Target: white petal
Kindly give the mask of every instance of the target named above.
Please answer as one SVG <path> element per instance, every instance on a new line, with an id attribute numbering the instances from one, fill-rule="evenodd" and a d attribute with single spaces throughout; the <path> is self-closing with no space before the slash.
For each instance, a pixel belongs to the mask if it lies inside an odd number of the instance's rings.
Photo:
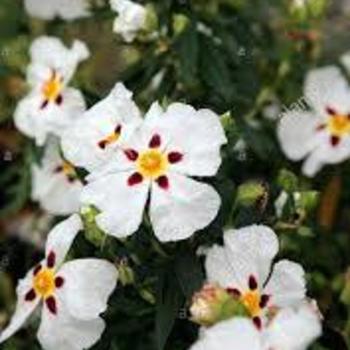
<path id="1" fill-rule="evenodd" d="M 202 335 L 198 341 L 189 350 L 222 350 L 226 349 L 239 350 L 263 350 L 260 339 L 260 334 L 249 319 L 241 318 L 235 318 L 228 321 L 221 322 L 207 330 L 204 330 Z"/>
<path id="2" fill-rule="evenodd" d="M 167 135 L 167 152 L 175 151 L 183 154 L 183 160 L 171 166 L 173 170 L 191 176 L 214 176 L 218 170 L 221 163 L 220 147 L 227 142 L 225 134 L 218 115 L 208 109 L 196 110 L 187 104 L 175 103 L 170 105 L 164 113 L 158 119 L 158 123 L 154 123 L 154 130 L 162 135 Z M 190 129 L 192 136 L 187 135 Z"/>
<path id="3" fill-rule="evenodd" d="M 272 306 L 283 307 L 292 306 L 298 304 L 305 298 L 306 286 L 305 273 L 301 265 L 287 260 L 282 260 L 274 265 L 271 276 L 264 290 L 266 294 L 270 295 L 270 302 Z"/>
<path id="4" fill-rule="evenodd" d="M 317 146 L 320 142 L 317 127 L 322 124 L 323 119 L 312 113 L 297 111 L 291 111 L 284 114 L 278 127 L 278 136 L 282 149 L 288 157 L 293 160 L 301 160 Z"/>
<path id="5" fill-rule="evenodd" d="M 133 174 L 129 172 L 124 172 L 118 174 L 108 175 L 90 183 L 84 188 L 81 199 L 82 203 L 86 205 L 93 205 L 102 212 L 96 217 L 96 221 L 100 228 L 107 233 L 116 237 L 125 237 L 130 235 L 136 231 L 142 222 L 142 216 L 148 195 L 149 185 L 149 181 L 144 180 L 142 183 L 131 186 L 128 185 L 128 178 Z"/>
<path id="6" fill-rule="evenodd" d="M 182 240 L 187 238 L 197 231 L 202 229 L 209 225 L 216 217 L 220 207 L 221 201 L 220 197 L 213 187 L 196 181 L 179 174 L 171 173 L 167 175 L 169 183 L 169 188 L 165 190 L 161 188 L 155 183 L 152 184 L 150 212 L 150 216 L 155 234 L 162 242 Z"/>
<path id="7" fill-rule="evenodd" d="M 279 246 L 277 236 L 269 227 L 261 225 L 254 225 L 235 230 L 230 230 L 225 233 L 224 238 L 225 247 L 231 263 L 235 270 L 237 275 L 241 276 L 241 282 L 244 277 L 245 279 L 245 284 L 247 285 L 250 275 L 254 276 L 257 280 L 260 287 L 265 283 L 270 272 L 273 258 L 276 256 Z"/>
<path id="8" fill-rule="evenodd" d="M 336 164 L 344 161 L 350 157 L 350 139 L 348 136 L 343 138 L 337 146 L 332 146 L 330 142 L 330 137 L 327 135 L 325 135 L 323 143 L 313 152 L 310 155 L 306 160 L 303 166 L 303 172 L 306 176 L 313 177 L 324 165 L 331 164 Z"/>
<path id="9" fill-rule="evenodd" d="M 238 259 L 242 260 L 241 257 L 235 257 L 231 256 L 229 251 L 223 247 L 215 245 L 207 251 L 206 255 L 205 268 L 208 282 L 219 285 L 223 288 L 235 288 L 239 290 L 245 289 L 247 284 L 247 274 L 242 274 L 240 267 L 239 269 Z M 236 264 L 230 264 L 233 260 Z M 245 263 L 245 260 L 242 261 Z"/>
<path id="10" fill-rule="evenodd" d="M 63 172 L 57 172 L 57 168 L 62 166 L 64 162 L 60 155 L 58 141 L 55 139 L 50 138 L 46 146 L 41 166 L 35 165 L 32 168 L 32 199 L 35 201 L 39 201 L 42 208 L 52 214 L 59 215 L 68 215 L 79 211 L 80 205 L 80 196 L 83 186 L 79 180 L 71 182 Z"/>
<path id="11" fill-rule="evenodd" d="M 79 167 L 83 167 L 90 171 L 93 171 L 108 163 L 115 162 L 115 155 L 121 144 L 126 141 L 142 121 L 139 110 L 132 99 L 132 93 L 125 88 L 123 84 L 118 83 L 107 97 L 93 107 L 78 121 L 70 128 L 66 132 L 63 138 L 62 143 L 63 150 L 66 158 Z M 119 139 L 102 150 L 98 143 L 113 134 L 117 126 L 121 126 L 121 134 Z"/>
<path id="12" fill-rule="evenodd" d="M 46 257 L 52 252 L 54 252 L 56 261 L 55 265 L 57 266 L 61 265 L 65 258 L 75 238 L 78 233 L 82 228 L 82 222 L 78 214 L 74 214 L 69 218 L 54 227 L 49 234 L 47 238 L 46 249 Z"/>
<path id="13" fill-rule="evenodd" d="M 67 306 L 63 301 L 62 296 L 56 293 L 55 297 L 57 308 L 57 314 L 55 315 L 49 312 L 45 304 L 42 313 L 42 319 L 38 333 L 38 339 L 42 347 L 46 350 L 83 350 L 88 349 L 99 340 L 105 328 L 105 322 L 100 318 L 86 321 L 77 319 L 71 316 Z"/>
<path id="14" fill-rule="evenodd" d="M 32 63 L 53 69 L 63 77 L 66 83 L 71 79 L 79 63 L 88 57 L 88 50 L 86 46 L 83 42 L 76 40 L 73 44 L 72 48 L 68 48 L 63 44 L 61 40 L 55 37 L 41 36 L 34 41 L 31 47 L 30 52 Z"/>
<path id="15" fill-rule="evenodd" d="M 54 18 L 55 16 L 55 10 L 54 1 L 57 1 L 55 0 L 48 0 L 44 1 L 40 0 L 25 0 L 25 7 L 28 14 L 34 17 L 41 18 L 41 19 L 50 20 Z"/>
<path id="16" fill-rule="evenodd" d="M 306 350 L 311 343 L 321 334 L 321 323 L 317 314 L 310 305 L 304 304 L 296 309 L 289 308 L 281 310 L 270 324 L 264 335 L 266 348 L 270 349 L 299 350 Z"/>
<path id="17" fill-rule="evenodd" d="M 17 295 L 17 304 L 15 312 L 12 317 L 10 323 L 0 334 L 0 343 L 1 343 L 8 339 L 22 327 L 34 310 L 38 305 L 41 299 L 37 297 L 34 301 L 26 301 L 25 298 L 26 295 L 32 288 L 33 269 L 27 273 L 24 279 L 20 280 L 17 287 L 16 291 Z"/>
<path id="18" fill-rule="evenodd" d="M 58 4 L 57 8 L 57 12 L 60 17 L 68 21 L 73 20 L 79 18 L 86 17 L 90 15 L 89 6 L 89 1 L 87 0 L 60 0 L 58 1 L 56 0 Z"/>
<path id="19" fill-rule="evenodd" d="M 350 110 L 350 91 L 349 86 L 340 69 L 334 66 L 328 66 L 323 68 L 317 69 L 310 71 L 306 79 L 304 89 L 307 100 L 312 106 L 314 108 L 322 115 L 326 114 L 326 108 L 329 107 L 333 108 L 340 113 L 347 115 Z"/>
<path id="20" fill-rule="evenodd" d="M 103 312 L 107 309 L 107 303 L 110 295 L 116 287 L 118 273 L 116 267 L 111 263 L 107 261 L 96 259 L 79 259 L 65 263 L 59 271 L 58 275 L 63 277 L 65 282 L 62 290 L 64 300 L 71 315 L 82 320 L 89 320 L 97 318 Z"/>

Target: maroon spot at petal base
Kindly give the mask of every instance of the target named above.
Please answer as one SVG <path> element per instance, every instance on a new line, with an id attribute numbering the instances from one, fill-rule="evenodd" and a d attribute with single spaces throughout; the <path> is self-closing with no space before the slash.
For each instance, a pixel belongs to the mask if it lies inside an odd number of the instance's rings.
<path id="1" fill-rule="evenodd" d="M 55 278 L 55 284 L 56 288 L 61 288 L 64 284 L 64 279 L 61 277 L 59 276 Z"/>
<path id="2" fill-rule="evenodd" d="M 63 97 L 60 93 L 60 95 L 58 95 L 55 101 L 55 102 L 57 105 L 61 105 L 63 101 Z"/>
<path id="3" fill-rule="evenodd" d="M 128 184 L 129 186 L 133 186 L 138 184 L 142 182 L 143 180 L 143 178 L 141 174 L 136 172 L 137 173 L 132 174 L 128 179 Z"/>
<path id="4" fill-rule="evenodd" d="M 154 134 L 156 135 L 153 135 L 151 140 L 149 144 L 149 147 L 152 148 L 158 148 L 161 144 L 161 138 L 159 134 Z"/>
<path id="5" fill-rule="evenodd" d="M 34 268 L 33 274 L 34 276 L 38 274 L 42 268 L 42 267 L 40 264 L 38 265 Z"/>
<path id="6" fill-rule="evenodd" d="M 169 181 L 167 176 L 160 176 L 156 181 L 160 188 L 165 189 L 163 190 L 167 190 L 169 187 Z"/>
<path id="7" fill-rule="evenodd" d="M 122 126 L 121 125 L 117 125 L 114 131 L 116 135 L 117 134 L 120 134 L 122 129 Z"/>
<path id="8" fill-rule="evenodd" d="M 52 251 L 48 254 L 47 259 L 47 267 L 49 268 L 53 268 L 55 265 L 56 260 L 56 256 L 54 252 Z"/>
<path id="9" fill-rule="evenodd" d="M 340 138 L 336 136 L 331 136 L 331 137 L 330 141 L 332 146 L 335 147 L 340 143 Z"/>
<path id="10" fill-rule="evenodd" d="M 269 301 L 270 297 L 269 295 L 265 294 L 264 293 L 261 297 L 260 302 L 259 304 L 260 308 L 265 308 L 267 305 Z"/>
<path id="11" fill-rule="evenodd" d="M 231 295 L 236 298 L 240 297 L 241 296 L 241 292 L 238 289 L 234 288 L 227 288 L 226 291 Z"/>
<path id="12" fill-rule="evenodd" d="M 333 116 L 337 114 L 337 113 L 335 109 L 331 107 L 326 107 L 326 110 L 327 114 L 331 115 Z"/>
<path id="13" fill-rule="evenodd" d="M 107 142 L 106 140 L 102 140 L 98 142 L 98 144 L 99 148 L 104 149 L 106 148 Z"/>
<path id="14" fill-rule="evenodd" d="M 261 317 L 254 317 L 253 320 L 254 325 L 260 330 L 262 327 L 262 322 L 260 318 Z"/>
<path id="15" fill-rule="evenodd" d="M 129 160 L 134 162 L 135 161 L 137 160 L 138 156 L 138 152 L 132 149 L 126 149 L 128 150 L 124 150 L 124 152 L 126 156 Z"/>
<path id="16" fill-rule="evenodd" d="M 172 152 L 168 154 L 168 161 L 172 164 L 174 164 L 180 162 L 183 158 L 183 154 L 182 154 L 179 152 Z"/>
<path id="17" fill-rule="evenodd" d="M 34 300 L 36 298 L 36 294 L 34 290 L 35 289 L 31 289 L 25 296 L 25 301 L 29 302 Z"/>
<path id="18" fill-rule="evenodd" d="M 45 109 L 47 106 L 49 102 L 48 100 L 44 100 L 41 105 L 40 108 L 41 109 Z"/>
<path id="19" fill-rule="evenodd" d="M 53 314 L 56 315 L 57 313 L 57 308 L 56 301 L 54 297 L 50 297 L 45 300 L 46 306 L 47 306 L 49 311 Z"/>
<path id="20" fill-rule="evenodd" d="M 249 288 L 252 290 L 256 290 L 258 288 L 258 284 L 256 279 L 252 274 L 249 278 Z"/>

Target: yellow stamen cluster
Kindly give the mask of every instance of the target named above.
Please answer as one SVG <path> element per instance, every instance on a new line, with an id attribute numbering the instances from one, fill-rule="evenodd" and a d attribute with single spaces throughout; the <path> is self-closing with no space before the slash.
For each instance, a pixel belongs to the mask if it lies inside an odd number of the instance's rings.
<path id="1" fill-rule="evenodd" d="M 166 155 L 165 155 L 157 149 L 150 149 L 140 154 L 137 161 L 137 165 L 138 171 L 143 177 L 148 178 L 155 179 L 165 174 L 169 164 Z"/>
<path id="2" fill-rule="evenodd" d="M 329 131 L 333 136 L 340 137 L 350 133 L 350 118 L 346 115 L 337 114 L 329 117 L 329 119 L 327 125 Z"/>
<path id="3" fill-rule="evenodd" d="M 54 71 L 51 77 L 51 78 L 46 81 L 43 86 L 42 90 L 45 100 L 50 101 L 54 101 L 58 98 L 61 93 L 63 86 L 62 80 L 60 76 L 56 73 Z"/>
<path id="4" fill-rule="evenodd" d="M 45 299 L 53 295 L 53 294 L 55 290 L 55 275 L 53 270 L 48 268 L 45 268 L 41 270 L 33 277 L 33 286 L 36 293 L 38 295 Z"/>

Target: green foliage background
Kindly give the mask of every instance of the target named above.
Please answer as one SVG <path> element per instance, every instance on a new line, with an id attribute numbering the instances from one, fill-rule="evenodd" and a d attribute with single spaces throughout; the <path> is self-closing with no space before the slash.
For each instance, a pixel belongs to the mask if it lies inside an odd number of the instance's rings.
<path id="1" fill-rule="evenodd" d="M 44 22 L 30 18 L 25 14 L 22 0 L 0 0 L 0 255 L 0 324 L 6 325 L 15 304 L 14 285 L 41 256 L 37 249 L 15 237 L 9 237 L 6 228 L 9 222 L 15 222 L 23 213 L 40 211 L 28 198 L 30 191 L 30 164 L 41 155 L 39 151 L 13 128 L 12 115 L 17 101 L 25 91 L 24 80 L 30 43 L 37 35 L 48 34 L 58 36 L 68 43 L 75 37 L 86 41 L 92 52 L 91 58 L 79 69 L 74 82 L 83 92 L 90 106 L 107 94 L 117 80 L 122 80 L 135 94 L 137 102 L 146 110 L 153 101 L 184 101 L 198 107 L 208 107 L 225 116 L 225 127 L 230 141 L 223 151 L 224 162 L 219 174 L 212 182 L 222 196 L 223 204 L 219 217 L 206 229 L 184 242 L 162 245 L 155 238 L 146 220 L 138 232 L 126 241 L 118 241 L 110 237 L 103 237 L 102 244 L 93 225 L 88 226 L 87 233 L 75 242 L 72 257 L 94 256 L 108 259 L 123 267 L 126 278 L 133 274 L 132 283 L 115 291 L 105 317 L 108 327 L 102 339 L 93 349 L 98 350 L 180 350 L 187 349 L 196 338 L 198 329 L 188 318 L 187 309 L 193 293 L 201 287 L 204 277 L 202 263 L 195 253 L 199 246 L 208 246 L 222 240 L 222 228 L 230 225 L 237 227 L 254 223 L 264 223 L 274 228 L 281 240 L 281 256 L 296 260 L 303 264 L 307 272 L 309 295 L 317 299 L 324 318 L 324 335 L 312 349 L 346 349 L 350 338 L 350 219 L 350 162 L 324 169 L 314 180 L 306 179 L 301 174 L 299 164 L 292 164 L 283 156 L 276 138 L 276 122 L 262 117 L 266 106 L 276 98 L 286 107 L 301 98 L 303 79 L 306 72 L 313 67 L 328 64 L 338 64 L 340 55 L 350 49 L 349 20 L 341 9 L 341 1 L 315 0 L 306 12 L 291 11 L 290 0 L 169 0 L 147 1 L 155 10 L 162 32 L 156 41 L 145 36 L 132 45 L 124 45 L 112 31 L 114 16 L 106 1 L 93 1 L 94 16 L 69 23 L 59 20 Z M 35 320 L 0 348 L 7 350 L 32 350 L 40 348 L 35 337 L 37 322 Z M 273 205 L 282 190 L 291 194 L 282 216 L 277 218 Z M 252 186 L 259 191 L 250 201 L 242 184 Z M 247 143 L 247 150 L 243 153 L 234 146 L 241 138 Z M 302 193 L 302 200 L 295 201 L 292 195 L 295 191 Z M 159 84 L 155 84 L 154 77 L 159 73 L 164 77 Z"/>

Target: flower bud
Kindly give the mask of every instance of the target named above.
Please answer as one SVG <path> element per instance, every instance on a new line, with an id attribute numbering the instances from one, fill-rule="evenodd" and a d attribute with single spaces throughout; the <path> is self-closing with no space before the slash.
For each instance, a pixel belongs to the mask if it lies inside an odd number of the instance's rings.
<path id="1" fill-rule="evenodd" d="M 81 209 L 81 215 L 84 226 L 84 234 L 86 239 L 90 242 L 97 247 L 101 246 L 105 238 L 105 233 L 97 226 L 96 221 L 96 217 L 99 213 L 98 209 L 92 206 L 86 206 Z"/>
<path id="2" fill-rule="evenodd" d="M 242 206 L 247 207 L 257 204 L 258 201 L 265 198 L 267 194 L 267 192 L 266 188 L 262 182 L 260 181 L 250 181 L 243 184 L 238 187 L 237 196 L 237 204 Z"/>
<path id="3" fill-rule="evenodd" d="M 134 272 L 130 266 L 129 267 L 127 259 L 121 259 L 119 263 L 117 264 L 117 268 L 119 275 L 119 280 L 123 286 L 134 284 L 135 280 L 135 277 Z"/>
<path id="4" fill-rule="evenodd" d="M 249 314 L 244 305 L 239 300 L 222 288 L 216 285 L 206 284 L 202 289 L 202 290 L 194 294 L 190 311 L 192 316 L 191 318 L 193 322 L 207 327 L 219 322 L 233 317 L 234 316 L 248 316 Z"/>

